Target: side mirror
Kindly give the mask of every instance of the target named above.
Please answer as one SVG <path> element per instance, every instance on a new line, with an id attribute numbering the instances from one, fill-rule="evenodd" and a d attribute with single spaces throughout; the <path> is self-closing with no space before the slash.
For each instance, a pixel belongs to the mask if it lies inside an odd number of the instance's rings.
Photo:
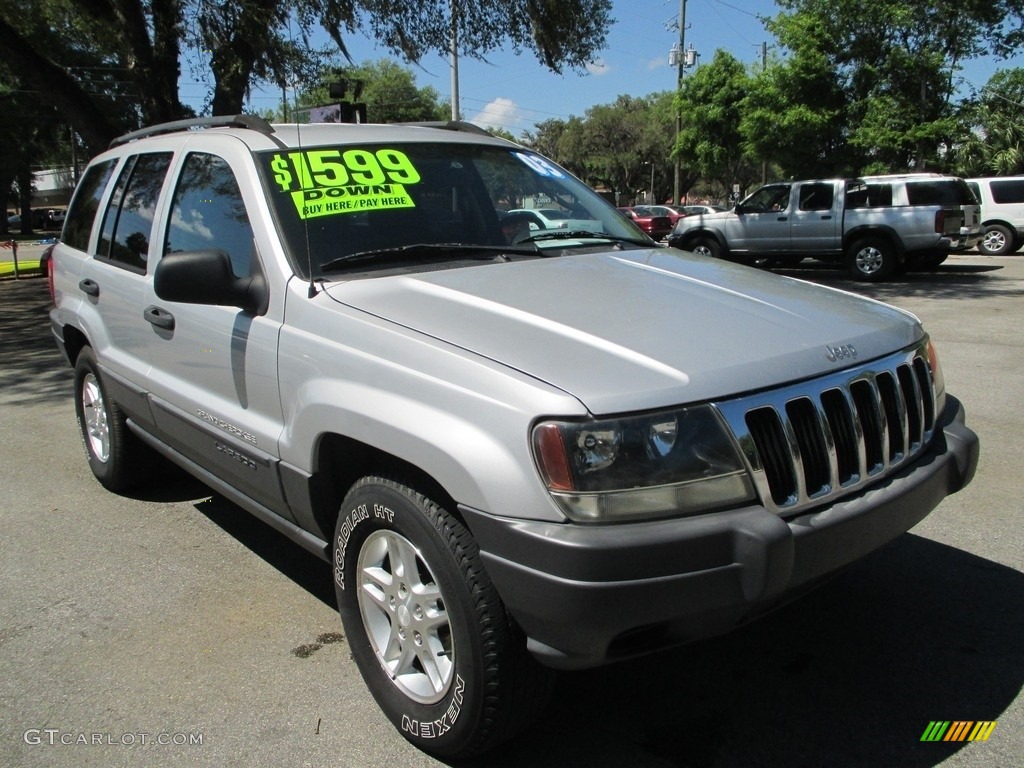
<path id="1" fill-rule="evenodd" d="M 157 296 L 165 300 L 186 303 L 231 306 L 237 307 L 254 315 L 260 315 L 266 312 L 269 301 L 269 292 L 262 274 L 242 278 L 236 277 L 233 273 L 229 255 L 221 250 L 211 249 L 168 253 L 162 256 L 156 267 L 154 275 L 154 288 Z"/>

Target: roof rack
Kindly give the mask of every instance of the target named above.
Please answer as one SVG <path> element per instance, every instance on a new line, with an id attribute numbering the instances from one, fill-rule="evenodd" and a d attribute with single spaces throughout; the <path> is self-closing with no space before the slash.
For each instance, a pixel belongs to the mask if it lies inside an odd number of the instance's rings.
<path id="1" fill-rule="evenodd" d="M 244 114 L 193 118 L 158 124 L 137 130 L 116 138 L 110 143 L 109 149 L 144 137 L 183 131 L 195 128 L 226 127 L 233 127 L 246 128 L 268 135 L 272 134 L 275 130 L 272 125 L 263 118 L 256 115 Z"/>
<path id="2" fill-rule="evenodd" d="M 456 120 L 448 121 L 405 122 L 395 124 L 416 127 L 425 127 L 471 133 L 479 135 L 492 136 L 486 129 L 466 121 Z"/>

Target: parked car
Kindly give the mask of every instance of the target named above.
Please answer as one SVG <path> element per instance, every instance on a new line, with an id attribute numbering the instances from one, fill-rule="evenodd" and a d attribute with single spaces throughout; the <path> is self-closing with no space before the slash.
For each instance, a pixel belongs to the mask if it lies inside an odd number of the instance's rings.
<path id="1" fill-rule="evenodd" d="M 668 205 L 637 205 L 632 208 L 643 215 L 659 216 L 663 216 L 669 219 L 673 225 L 678 219 L 683 217 L 685 214 Z"/>
<path id="2" fill-rule="evenodd" d="M 631 207 L 621 207 L 617 209 L 633 221 L 644 232 L 656 241 L 663 239 L 672 231 L 673 225 L 671 220 L 665 216 L 658 216 L 644 210 L 644 206 L 635 206 Z"/>
<path id="3" fill-rule="evenodd" d="M 37 208 L 32 210 L 32 224 L 34 229 L 57 229 L 62 226 L 66 213 L 65 209 L 61 208 Z"/>
<path id="4" fill-rule="evenodd" d="M 697 215 L 715 213 L 730 210 L 723 206 L 699 204 L 689 204 L 691 205 L 675 206 L 676 210 L 686 215 Z"/>
<path id="5" fill-rule="evenodd" d="M 575 217 L 572 212 L 554 208 L 510 209 L 504 216 L 509 217 L 515 216 L 527 218 L 530 230 L 552 230 L 559 229 L 593 231 L 598 232 L 602 231 L 600 221 L 592 218 L 580 217 Z"/>
<path id="6" fill-rule="evenodd" d="M 854 279 L 876 282 L 907 268 L 934 268 L 951 253 L 972 247 L 981 239 L 980 216 L 974 197 L 962 179 L 928 174 L 854 179 L 824 179 L 777 182 L 759 188 L 730 211 L 689 216 L 679 220 L 669 238 L 669 245 L 713 257 L 724 257 L 759 266 L 791 265 L 807 257 L 844 264 Z"/>
<path id="7" fill-rule="evenodd" d="M 572 174 L 532 150 L 462 125 L 271 125 L 256 116 L 203 117 L 142 129 L 115 140 L 84 172 L 50 263 L 55 288 L 50 329 L 68 364 L 78 427 L 92 475 L 111 492 L 152 481 L 154 464 L 172 461 L 326 563 L 352 658 L 381 709 L 404 738 L 449 764 L 497 746 L 543 712 L 553 670 L 594 667 L 732 630 L 778 606 L 906 532 L 973 478 L 980 448 L 959 401 L 947 392 L 934 346 L 918 318 L 877 301 L 658 246 Z M 556 199 L 595 228 L 536 230 L 514 246 L 508 242 L 495 200 Z M 172 554 L 155 547 L 152 555 L 170 572 Z"/>
<path id="8" fill-rule="evenodd" d="M 1009 177 L 987 177 L 966 179 L 968 186 L 974 193 L 981 205 L 983 235 L 977 249 L 982 253 L 990 255 L 1003 255 L 1016 252 L 1024 245 L 1024 176 L 1011 176 Z"/>

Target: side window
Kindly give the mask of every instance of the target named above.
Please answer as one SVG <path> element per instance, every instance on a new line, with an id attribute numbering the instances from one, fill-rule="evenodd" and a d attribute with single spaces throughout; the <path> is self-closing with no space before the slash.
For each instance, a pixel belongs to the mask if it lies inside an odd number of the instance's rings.
<path id="1" fill-rule="evenodd" d="M 92 166 L 85 173 L 77 188 L 67 214 L 61 240 L 69 246 L 83 251 L 87 250 L 92 229 L 103 193 L 116 165 L 116 161 L 112 159 Z"/>
<path id="2" fill-rule="evenodd" d="M 751 195 L 744 203 L 744 209 L 751 213 L 781 211 L 788 207 L 791 185 L 774 185 L 761 188 Z"/>
<path id="3" fill-rule="evenodd" d="M 168 152 L 137 155 L 129 159 L 123 169 L 104 215 L 102 232 L 96 255 L 133 271 L 144 272 L 153 226 L 157 201 L 173 154 Z"/>
<path id="4" fill-rule="evenodd" d="M 811 183 L 802 185 L 800 192 L 800 209 L 807 211 L 826 211 L 831 209 L 833 204 L 834 189 L 832 184 L 824 183 Z"/>
<path id="5" fill-rule="evenodd" d="M 990 183 L 993 201 L 999 204 L 1012 204 L 1024 202 L 1024 180 L 1007 180 L 1003 181 L 994 181 Z M 981 199 L 979 194 L 978 199 Z"/>
<path id="6" fill-rule="evenodd" d="M 868 207 L 892 207 L 893 203 L 893 196 L 892 185 L 889 183 L 882 183 L 878 184 L 869 184 L 868 188 L 867 203 Z"/>
<path id="7" fill-rule="evenodd" d="M 253 233 L 238 184 L 228 163 L 220 157 L 203 153 L 192 153 L 187 156 L 174 193 L 164 252 L 216 249 L 224 251 L 230 256 L 233 271 L 236 277 L 246 277 L 252 273 Z"/>

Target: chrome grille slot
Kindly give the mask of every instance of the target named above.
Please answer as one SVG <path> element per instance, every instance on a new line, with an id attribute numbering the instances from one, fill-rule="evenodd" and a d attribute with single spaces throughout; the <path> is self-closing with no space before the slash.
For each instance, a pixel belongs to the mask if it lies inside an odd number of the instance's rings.
<path id="1" fill-rule="evenodd" d="M 859 443 L 850 402 L 842 390 L 830 389 L 822 393 L 821 400 L 835 447 L 837 475 L 835 479 L 839 485 L 845 485 L 857 479 L 860 474 L 861 459 L 859 451 Z"/>
<path id="2" fill-rule="evenodd" d="M 756 444 L 763 447 L 764 471 L 768 477 L 770 490 L 774 504 L 781 506 L 792 504 L 797 499 L 795 478 L 792 463 L 786 459 L 789 454 L 785 432 L 782 422 L 777 413 L 771 408 L 760 408 L 749 411 L 746 415 L 746 423 L 750 434 Z"/>
<path id="3" fill-rule="evenodd" d="M 787 403 L 786 411 L 789 422 L 792 427 L 803 477 L 803 492 L 809 498 L 829 490 L 831 477 L 830 463 L 825 446 L 825 438 L 816 408 L 808 398 L 798 398 Z"/>
<path id="4" fill-rule="evenodd" d="M 936 424 L 937 400 L 925 344 L 907 351 L 824 377 L 715 404 L 732 431 L 749 466 L 763 504 L 773 512 L 788 514 L 833 500 L 879 480 L 925 450 Z"/>

